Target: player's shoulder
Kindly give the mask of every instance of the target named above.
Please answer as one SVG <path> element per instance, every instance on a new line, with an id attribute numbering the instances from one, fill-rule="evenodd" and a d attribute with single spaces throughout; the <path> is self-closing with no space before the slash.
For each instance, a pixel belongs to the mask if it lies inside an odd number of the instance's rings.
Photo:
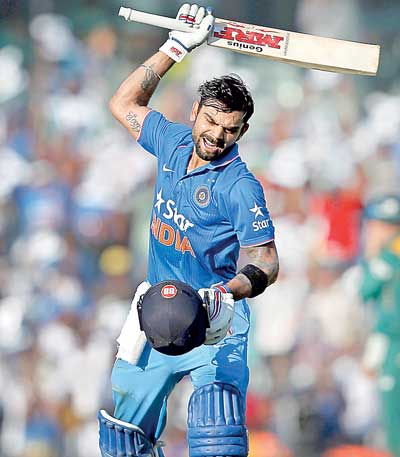
<path id="1" fill-rule="evenodd" d="M 231 182 L 235 184 L 239 181 L 242 185 L 251 184 L 260 184 L 254 173 L 250 170 L 245 162 L 239 157 L 233 161 L 226 169 L 224 182 Z"/>

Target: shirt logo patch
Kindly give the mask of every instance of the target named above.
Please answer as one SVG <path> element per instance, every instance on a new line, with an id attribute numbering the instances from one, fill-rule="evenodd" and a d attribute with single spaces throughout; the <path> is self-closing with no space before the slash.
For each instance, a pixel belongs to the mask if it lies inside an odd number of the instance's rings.
<path id="1" fill-rule="evenodd" d="M 253 207 L 249 209 L 254 215 L 254 219 L 255 219 L 252 224 L 253 230 L 256 232 L 263 229 L 267 229 L 269 226 L 269 219 L 257 220 L 258 217 L 264 218 L 265 217 L 262 211 L 262 207 L 258 206 L 256 202 L 254 202 L 254 207 Z"/>
<path id="2" fill-rule="evenodd" d="M 210 196 L 210 189 L 205 185 L 200 185 L 196 190 L 194 194 L 194 200 L 197 205 L 202 208 L 207 207 L 209 204 L 211 199 Z"/>
<path id="3" fill-rule="evenodd" d="M 162 170 L 165 172 L 174 172 L 174 170 L 167 167 L 168 166 L 164 163 Z"/>
<path id="4" fill-rule="evenodd" d="M 163 197 L 161 188 L 156 195 L 156 203 L 155 201 L 151 225 L 151 233 L 155 239 L 165 246 L 171 246 L 175 248 L 175 250 L 184 254 L 188 252 L 194 257 L 196 257 L 194 253 L 186 233 L 189 228 L 194 227 L 194 224 L 182 214 L 180 214 L 174 201 L 170 199 L 166 200 Z"/>
<path id="5" fill-rule="evenodd" d="M 263 214 L 261 210 L 262 208 L 258 206 L 256 202 L 254 202 L 254 207 L 249 209 L 253 214 L 254 212 L 254 218 L 256 219 L 258 216 L 263 217 Z"/>
<path id="6" fill-rule="evenodd" d="M 162 297 L 168 299 L 174 298 L 177 294 L 177 289 L 174 285 L 170 284 L 171 285 L 166 285 L 162 287 L 161 293 Z"/>
<path id="7" fill-rule="evenodd" d="M 176 202 L 170 199 L 164 200 L 162 194 L 162 189 L 156 194 L 157 200 L 153 207 L 158 209 L 158 213 L 159 215 L 164 207 L 166 211 L 161 214 L 168 220 L 173 220 L 176 225 L 185 233 L 190 227 L 194 227 L 194 224 L 189 221 L 184 215 L 179 213 L 176 207 Z"/>

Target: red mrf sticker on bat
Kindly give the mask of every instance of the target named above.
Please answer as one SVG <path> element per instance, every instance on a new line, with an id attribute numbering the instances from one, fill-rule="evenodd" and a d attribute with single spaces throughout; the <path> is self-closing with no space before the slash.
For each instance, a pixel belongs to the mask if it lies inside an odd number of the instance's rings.
<path id="1" fill-rule="evenodd" d="M 260 28 L 249 27 L 244 24 L 236 23 L 225 23 L 216 25 L 212 36 L 215 38 L 226 40 L 228 45 L 242 49 L 250 50 L 258 52 L 263 52 L 263 48 L 267 47 L 278 50 L 283 49 L 285 37 L 283 34 L 277 31 Z"/>
<path id="2" fill-rule="evenodd" d="M 174 285 L 170 284 L 171 285 L 166 285 L 162 287 L 161 293 L 162 297 L 168 299 L 174 298 L 177 294 L 177 289 Z"/>

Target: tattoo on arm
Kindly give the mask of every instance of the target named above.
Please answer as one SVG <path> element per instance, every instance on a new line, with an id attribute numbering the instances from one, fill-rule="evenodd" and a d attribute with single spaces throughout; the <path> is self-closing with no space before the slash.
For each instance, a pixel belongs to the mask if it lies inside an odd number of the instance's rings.
<path id="1" fill-rule="evenodd" d="M 146 66 L 144 67 L 143 65 L 141 66 L 145 68 L 145 77 L 143 81 L 141 82 L 141 86 L 142 90 L 146 91 L 151 88 L 152 89 L 154 89 L 158 82 L 160 78 L 160 76 L 155 72 L 151 66 Z"/>
<path id="2" fill-rule="evenodd" d="M 251 261 L 250 263 L 258 267 L 268 275 L 269 281 L 269 285 L 275 282 L 277 278 L 279 270 L 279 261 L 274 241 L 265 245 L 246 249 L 246 251 Z"/>
<path id="3" fill-rule="evenodd" d="M 137 118 L 137 114 L 133 113 L 131 111 L 126 115 L 126 119 L 129 125 L 134 132 L 139 133 L 140 133 L 141 129 L 141 124 L 138 122 Z"/>
<path id="4" fill-rule="evenodd" d="M 139 94 L 137 98 L 137 103 L 142 106 L 146 106 L 152 95 L 158 83 L 160 78 L 154 70 L 149 66 L 143 65 L 145 72 L 144 77 L 140 83 L 141 92 Z M 137 114 L 131 111 L 129 111 L 125 118 L 129 125 L 132 130 L 136 133 L 140 133 L 142 127 L 140 123 L 137 118 Z"/>
<path id="5" fill-rule="evenodd" d="M 268 285 L 273 284 L 277 279 L 279 268 L 279 261 L 274 241 L 264 245 L 245 249 L 250 261 L 249 263 L 261 269 L 268 277 Z M 250 297 L 252 294 L 252 285 L 248 277 L 242 273 L 238 273 L 232 280 L 228 282 L 228 286 L 231 288 L 235 301 L 245 297 Z"/>
<path id="6" fill-rule="evenodd" d="M 138 97 L 138 103 L 141 105 L 147 105 L 156 88 L 159 81 L 159 77 L 156 72 L 152 69 L 151 65 L 145 67 L 145 72 L 144 79 L 142 80 L 140 85 L 142 92 Z"/>

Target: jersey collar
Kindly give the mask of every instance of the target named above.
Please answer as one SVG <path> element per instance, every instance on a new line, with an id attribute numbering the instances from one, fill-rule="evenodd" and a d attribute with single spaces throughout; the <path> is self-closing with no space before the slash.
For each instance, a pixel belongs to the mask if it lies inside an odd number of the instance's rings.
<path id="1" fill-rule="evenodd" d="M 216 160 L 207 163 L 193 170 L 186 175 L 189 176 L 200 173 L 204 172 L 206 170 L 210 170 L 219 168 L 227 165 L 235 160 L 239 158 L 238 145 L 235 143 L 231 148 L 227 154 L 222 157 Z M 188 148 L 187 152 L 190 153 L 189 155 L 196 153 L 193 151 L 194 145 L 191 145 L 191 148 Z"/>

